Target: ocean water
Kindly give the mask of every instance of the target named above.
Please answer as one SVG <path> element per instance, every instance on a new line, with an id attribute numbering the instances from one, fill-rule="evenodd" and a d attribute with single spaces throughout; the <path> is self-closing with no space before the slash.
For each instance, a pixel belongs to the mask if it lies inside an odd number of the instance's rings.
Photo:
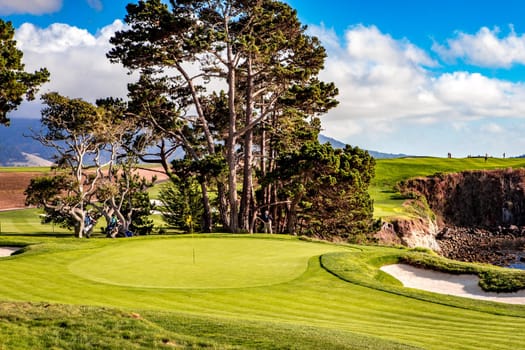
<path id="1" fill-rule="evenodd" d="M 512 268 L 518 269 L 525 270 L 525 263 L 523 262 L 517 262 L 512 264 L 511 264 L 507 267 Z"/>

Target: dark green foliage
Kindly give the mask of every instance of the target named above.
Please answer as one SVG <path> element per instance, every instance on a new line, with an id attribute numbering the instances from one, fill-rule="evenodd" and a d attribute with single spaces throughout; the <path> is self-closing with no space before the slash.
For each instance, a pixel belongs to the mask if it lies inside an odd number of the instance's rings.
<path id="1" fill-rule="evenodd" d="M 330 239 L 337 237 L 351 241 L 366 240 L 366 234 L 373 231 L 373 204 L 368 192 L 368 187 L 374 172 L 374 159 L 365 151 L 348 146 L 342 150 L 333 149 L 329 144 L 322 145 L 317 142 L 310 142 L 305 144 L 300 150 L 292 152 L 283 156 L 278 159 L 276 170 L 268 176 L 267 181 L 274 182 L 280 182 L 281 199 L 288 199 L 290 204 L 288 229 L 292 232 Z"/>
<path id="2" fill-rule="evenodd" d="M 24 194 L 26 195 L 26 205 L 40 205 L 43 198 L 48 198 L 52 201 L 54 200 L 58 200 L 58 197 L 62 190 L 66 190 L 68 181 L 65 176 L 42 176 L 31 179 L 30 183 Z"/>
<path id="3" fill-rule="evenodd" d="M 205 217 L 205 207 L 203 202 L 203 198 L 208 198 L 202 195 L 202 184 L 207 182 L 211 178 L 216 178 L 224 172 L 225 166 L 225 162 L 223 157 L 219 155 L 202 157 L 199 161 L 186 158 L 172 161 L 172 168 L 171 184 L 163 189 L 160 193 L 160 198 L 165 206 L 158 208 L 163 214 L 164 220 L 169 224 L 186 232 L 191 232 L 194 230 L 208 232 L 212 231 L 213 227 L 207 227 L 209 221 Z"/>
<path id="4" fill-rule="evenodd" d="M 148 234 L 153 229 L 153 223 L 149 218 L 151 207 L 146 191 L 152 184 L 136 174 L 137 166 L 137 157 L 126 151 L 125 145 L 132 140 L 132 125 L 126 117 L 127 104 L 121 100 L 110 98 L 100 100 L 94 105 L 79 98 L 73 99 L 51 92 L 41 96 L 46 105 L 42 112 L 42 124 L 45 128 L 32 136 L 44 145 L 52 148 L 56 151 L 57 171 L 55 175 L 33 180 L 26 192 L 28 203 L 44 208 L 47 214 L 46 220 L 74 226 L 76 237 L 82 237 L 88 208 L 94 211 L 93 215 L 105 218 L 108 223 L 112 215 L 116 215 L 120 223 L 119 230 L 122 235 L 128 230 L 134 230 L 139 234 Z"/>
<path id="5" fill-rule="evenodd" d="M 161 190 L 159 197 L 164 205 L 158 208 L 163 214 L 163 218 L 169 225 L 187 232 L 192 232 L 201 229 L 200 223 L 202 219 L 203 209 L 200 190 L 198 183 L 194 178 L 187 178 L 183 180 L 172 182 Z"/>
<path id="6" fill-rule="evenodd" d="M 479 284 L 482 289 L 486 291 L 495 292 L 514 292 L 525 289 L 525 272 L 521 270 L 513 269 L 506 269 L 505 271 L 499 270 L 488 270 L 488 269 L 478 273 L 480 280 Z"/>
<path id="7" fill-rule="evenodd" d="M 77 196 L 71 192 L 71 184 L 74 183 L 73 179 L 64 175 L 59 175 L 51 176 L 47 175 L 34 178 L 30 180 L 30 183 L 24 193 L 26 196 L 26 205 L 30 205 L 44 208 L 45 215 L 42 218 L 42 223 L 55 223 L 62 227 L 70 229 L 75 226 L 75 221 L 69 214 L 69 208 L 77 203 Z"/>
<path id="8" fill-rule="evenodd" d="M 338 101 L 334 99 L 338 94 L 338 90 L 333 83 L 327 83 L 320 81 L 317 79 L 311 79 L 308 83 L 308 85 L 294 85 L 290 87 L 286 93 L 281 96 L 280 101 L 283 105 L 289 107 L 299 110 L 301 110 L 308 115 L 321 114 L 328 112 L 332 108 L 338 105 Z"/>
<path id="9" fill-rule="evenodd" d="M 124 202 L 122 214 L 126 216 L 128 215 L 130 209 L 133 208 L 131 215 L 131 222 L 128 229 L 136 235 L 147 235 L 151 233 L 153 229 L 154 223 L 149 217 L 153 208 L 150 201 L 148 192 L 145 190 L 140 190 L 138 191 L 133 191 L 130 199 L 131 203 Z"/>
<path id="10" fill-rule="evenodd" d="M 49 80 L 49 73 L 47 69 L 43 68 L 33 73 L 24 72 L 24 65 L 22 62 L 23 53 L 16 48 L 16 42 L 14 39 L 14 29 L 11 22 L 5 22 L 0 19 L 0 124 L 9 125 L 9 120 L 6 115 L 17 108 L 23 100 L 24 95 L 27 100 L 32 100 L 38 90 L 39 86 Z"/>
<path id="11" fill-rule="evenodd" d="M 176 175 L 169 168 L 169 160 L 175 149 L 182 148 L 189 160 L 195 162 L 195 175 L 200 186 L 204 212 L 205 230 L 212 230 L 212 209 L 208 195 L 209 189 L 217 186 L 218 211 L 224 228 L 234 232 L 249 230 L 259 207 L 273 201 L 269 193 L 276 193 L 270 188 L 263 189 L 265 194 L 258 204 L 252 194 L 257 190 L 253 168 L 264 175 L 274 167 L 265 159 L 275 159 L 281 151 L 300 147 L 300 142 L 290 136 L 285 140 L 279 137 L 291 130 L 301 129 L 302 140 L 312 138 L 308 122 L 336 105 L 337 90 L 333 84 L 321 82 L 316 77 L 323 67 L 326 53 L 318 38 L 307 35 L 305 26 L 301 25 L 296 11 L 284 2 L 270 0 L 248 1 L 175 1 L 146 0 L 126 6 L 126 30 L 116 33 L 110 41 L 115 47 L 108 53 L 109 59 L 141 74 L 139 83 L 130 86 L 131 110 L 142 133 L 136 140 L 134 150 L 143 150 L 148 146 L 155 146 L 159 153 L 141 157 L 144 161 L 161 163 L 168 175 Z M 227 89 L 218 93 L 206 89 L 209 81 L 223 82 Z M 217 171 L 202 167 L 210 159 L 214 160 L 225 159 Z M 261 135 L 266 129 L 283 130 L 281 135 L 273 134 L 270 140 Z M 263 154 L 259 158 L 254 154 L 259 148 Z M 242 177 L 243 185 L 239 186 L 237 176 Z M 257 159 L 262 159 L 260 166 L 254 166 Z M 269 142 L 272 147 L 262 150 Z"/>

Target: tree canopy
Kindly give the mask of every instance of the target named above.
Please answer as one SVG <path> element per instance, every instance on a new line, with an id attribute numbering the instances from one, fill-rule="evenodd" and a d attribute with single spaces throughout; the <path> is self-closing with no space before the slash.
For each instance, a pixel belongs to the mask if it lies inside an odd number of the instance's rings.
<path id="1" fill-rule="evenodd" d="M 146 190 L 151 184 L 135 172 L 137 164 L 135 156 L 127 153 L 124 144 L 128 142 L 128 131 L 130 127 L 124 115 L 127 106 L 123 102 L 113 99 L 100 100 L 94 105 L 79 98 L 69 98 L 52 91 L 42 96 L 45 106 L 42 112 L 42 131 L 32 136 L 44 145 L 55 149 L 57 174 L 32 179 L 26 191 L 26 203 L 44 208 L 50 219 L 74 228 L 76 237 L 83 237 L 86 216 L 89 211 L 94 211 L 98 217 L 104 217 L 109 224 L 111 216 L 115 215 L 121 224 L 119 229 L 124 232 L 134 226 L 143 230 L 152 224 L 144 217 L 149 216 L 150 206 Z"/>
<path id="2" fill-rule="evenodd" d="M 49 80 L 49 72 L 44 68 L 32 73 L 26 72 L 25 67 L 22 61 L 23 54 L 21 50 L 17 49 L 14 37 L 15 32 L 11 22 L 6 22 L 0 19 L 0 124 L 9 125 L 8 113 L 16 109 L 22 102 L 24 97 L 28 100 L 34 99 L 39 86 Z"/>
<path id="3" fill-rule="evenodd" d="M 117 177 L 131 170 L 136 161 L 161 164 L 172 183 L 162 194 L 165 205 L 165 215 L 172 224 L 189 231 L 200 225 L 200 230 L 209 232 L 216 228 L 231 232 L 255 232 L 261 211 L 270 211 L 274 219 L 275 232 L 311 235 L 324 238 L 340 237 L 351 240 L 360 234 L 365 234 L 372 228 L 372 202 L 366 190 L 373 175 L 374 161 L 367 152 L 349 146 L 341 151 L 318 143 L 322 115 L 337 105 L 338 90 L 335 84 L 318 79 L 327 55 L 318 38 L 310 35 L 298 19 L 296 11 L 283 2 L 274 0 L 140 0 L 127 5 L 126 26 L 109 40 L 114 46 L 107 54 L 110 60 L 138 73 L 139 79 L 130 85 L 127 103 L 113 99 L 99 100 L 96 106 L 79 99 L 70 99 L 54 93 L 43 95 L 47 106 L 42 112 L 42 123 L 49 131 L 39 139 L 60 151 L 59 165 L 69 166 L 72 186 L 66 190 L 67 181 L 57 183 L 58 193 L 45 188 L 46 183 L 32 183 L 45 197 L 56 198 L 70 190 L 81 209 L 89 205 L 104 213 L 116 212 L 122 221 L 129 223 L 131 215 L 125 204 L 145 202 L 138 197 L 134 199 L 126 195 L 144 186 L 131 176 Z M 99 155 L 102 150 L 112 154 L 108 169 L 101 166 Z M 96 162 L 95 172 L 85 173 L 84 160 L 88 155 Z"/>
<path id="4" fill-rule="evenodd" d="M 145 0 L 127 6 L 126 22 L 130 28 L 115 34 L 111 41 L 114 47 L 107 55 L 111 60 L 141 74 L 141 81 L 130 88 L 134 112 L 143 125 L 151 130 L 149 141 L 161 146 L 169 145 L 182 148 L 187 156 L 197 162 L 207 157 L 224 160 L 225 168 L 220 179 L 210 174 L 199 177 L 206 221 L 211 222 L 211 210 L 207 193 L 211 185 L 217 186 L 220 215 L 223 227 L 233 232 L 250 230 L 250 221 L 257 215 L 258 202 L 254 195 L 254 169 L 271 164 L 258 161 L 268 156 L 254 153 L 266 146 L 268 140 L 259 136 L 269 125 L 278 129 L 281 124 L 302 123 L 305 118 L 312 118 L 336 105 L 337 90 L 333 84 L 321 82 L 317 79 L 326 55 L 318 39 L 306 34 L 306 27 L 301 25 L 295 10 L 280 1 L 268 0 L 247 1 L 243 0 L 183 1 L 172 0 L 167 4 L 159 0 Z M 223 86 L 221 93 L 217 91 L 216 86 Z M 168 163 L 160 157 L 160 163 Z M 237 182 L 242 177 L 242 185 Z"/>
<path id="5" fill-rule="evenodd" d="M 343 149 L 334 149 L 328 144 L 319 144 L 319 142 L 307 142 L 299 149 L 282 154 L 277 161 L 275 170 L 268 174 L 265 181 L 278 184 L 278 196 L 283 200 L 287 200 L 286 205 L 281 205 L 278 214 L 287 217 L 287 232 L 304 234 L 326 239 L 337 237 L 352 241 L 367 240 L 366 235 L 373 230 L 373 203 L 368 192 L 368 187 L 374 174 L 375 160 L 366 152 L 356 147 L 347 146 Z"/>

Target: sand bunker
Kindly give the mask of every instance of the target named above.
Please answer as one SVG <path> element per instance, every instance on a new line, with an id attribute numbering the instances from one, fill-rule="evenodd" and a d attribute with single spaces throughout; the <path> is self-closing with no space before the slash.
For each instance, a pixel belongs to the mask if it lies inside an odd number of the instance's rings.
<path id="1" fill-rule="evenodd" d="M 438 293 L 476 299 L 493 301 L 514 304 L 525 304 L 525 289 L 515 293 L 502 293 L 486 292 L 481 289 L 478 284 L 479 279 L 477 276 L 466 274 L 456 275 L 429 270 L 414 267 L 409 265 L 401 264 L 382 266 L 381 270 L 391 275 L 403 283 L 405 287 L 413 288 Z"/>
<path id="2" fill-rule="evenodd" d="M 0 257 L 4 257 L 12 255 L 12 253 L 13 253 L 21 249 L 20 247 L 0 247 Z"/>

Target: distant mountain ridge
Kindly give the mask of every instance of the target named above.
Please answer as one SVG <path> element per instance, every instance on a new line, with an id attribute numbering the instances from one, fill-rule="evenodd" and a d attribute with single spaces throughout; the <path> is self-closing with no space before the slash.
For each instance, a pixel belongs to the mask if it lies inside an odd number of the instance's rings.
<path id="1" fill-rule="evenodd" d="M 368 153 L 373 157 L 377 159 L 388 159 L 399 158 L 408 157 L 411 155 L 401 154 L 395 154 L 378 152 L 378 151 L 367 150 Z M 328 142 L 329 143 L 335 148 L 343 148 L 347 145 L 337 140 L 320 134 L 318 138 L 320 143 L 324 143 Z"/>
<path id="2" fill-rule="evenodd" d="M 39 119 L 26 119 L 12 118 L 10 127 L 0 126 L 0 166 L 46 166 L 50 165 L 54 154 L 54 149 L 46 147 L 30 137 L 31 132 L 40 130 L 41 125 Z M 345 144 L 335 139 L 323 135 L 319 135 L 319 142 L 324 143 L 328 142 L 335 148 L 344 148 Z M 408 156 L 403 154 L 390 154 L 367 150 L 373 157 L 378 159 L 389 158 L 398 158 Z"/>
<path id="3" fill-rule="evenodd" d="M 0 126 L 0 166 L 47 166 L 51 164 L 51 160 L 54 154 L 54 150 L 43 146 L 37 141 L 28 136 L 31 134 L 32 130 L 37 131 L 40 129 L 40 119 L 13 119 L 12 117 L 10 127 Z"/>

